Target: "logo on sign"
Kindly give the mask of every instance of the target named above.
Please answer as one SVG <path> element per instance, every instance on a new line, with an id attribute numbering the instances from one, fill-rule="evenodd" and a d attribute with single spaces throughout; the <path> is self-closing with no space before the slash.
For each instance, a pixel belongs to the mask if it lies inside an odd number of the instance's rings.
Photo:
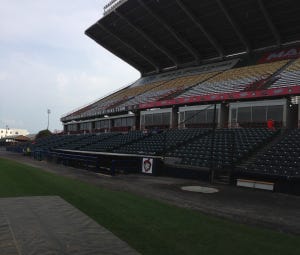
<path id="1" fill-rule="evenodd" d="M 142 172 L 145 173 L 150 174 L 152 173 L 153 163 L 153 159 L 151 158 L 143 158 L 142 167 Z"/>

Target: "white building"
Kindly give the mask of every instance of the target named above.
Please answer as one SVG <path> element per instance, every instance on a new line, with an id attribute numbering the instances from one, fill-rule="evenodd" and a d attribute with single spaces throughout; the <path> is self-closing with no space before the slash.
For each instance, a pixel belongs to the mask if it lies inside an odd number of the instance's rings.
<path id="1" fill-rule="evenodd" d="M 16 136 L 21 135 L 25 136 L 29 134 L 29 132 L 27 130 L 23 129 L 14 129 L 9 128 L 5 129 L 0 129 L 0 139 L 8 136 Z"/>

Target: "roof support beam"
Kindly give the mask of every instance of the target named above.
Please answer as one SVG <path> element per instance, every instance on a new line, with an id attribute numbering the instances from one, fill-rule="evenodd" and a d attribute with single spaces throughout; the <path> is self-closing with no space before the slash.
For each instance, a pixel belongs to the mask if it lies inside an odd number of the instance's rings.
<path id="1" fill-rule="evenodd" d="M 175 67 L 177 68 L 178 66 L 178 62 L 174 56 L 166 49 L 165 49 L 160 46 L 154 41 L 143 31 L 131 22 L 130 20 L 117 10 L 115 10 L 116 15 L 118 16 L 122 19 L 133 29 L 139 34 L 143 37 L 157 49 L 165 55 L 173 62 Z"/>
<path id="2" fill-rule="evenodd" d="M 122 58 L 118 52 L 113 49 L 113 48 L 106 45 L 107 46 L 105 46 L 98 41 L 99 40 L 87 31 L 85 31 L 85 34 L 95 41 L 96 42 L 104 47 L 113 54 L 121 58 L 122 60 Z M 130 60 L 126 60 L 128 59 L 124 60 L 125 61 L 138 70 L 143 74 L 144 71 L 140 69 L 142 68 L 136 63 Z"/>
<path id="3" fill-rule="evenodd" d="M 153 66 L 157 73 L 159 73 L 160 69 L 158 64 L 154 63 L 156 62 L 138 51 L 133 47 L 118 36 L 112 32 L 102 24 L 98 21 L 97 24 L 99 27 L 111 36 L 113 37 L 128 48 L 134 52 L 139 56 L 142 58 L 151 65 Z"/>
<path id="4" fill-rule="evenodd" d="M 196 63 L 198 64 L 200 63 L 199 54 L 196 50 L 193 49 L 193 48 L 186 40 L 176 33 L 176 31 L 171 27 L 160 17 L 151 9 L 141 0 L 137 0 L 138 3 L 153 17 L 174 37 L 193 57 L 194 58 Z"/>
<path id="5" fill-rule="evenodd" d="M 277 46 L 280 46 L 281 44 L 281 37 L 272 20 L 271 19 L 271 18 L 268 11 L 267 11 L 263 2 L 263 0 L 258 0 L 258 3 L 261 10 L 268 24 L 268 25 L 272 32 L 276 41 Z"/>
<path id="6" fill-rule="evenodd" d="M 200 22 L 198 18 L 193 14 L 191 12 L 188 8 L 182 1 L 183 0 L 176 0 L 177 3 L 180 7 L 185 13 L 192 21 L 201 31 L 205 36 L 211 44 L 215 48 L 218 53 L 220 58 L 221 58 L 225 55 L 224 54 L 223 50 L 216 40 L 204 27 Z"/>
<path id="7" fill-rule="evenodd" d="M 229 13 L 227 9 L 223 3 L 222 0 L 216 0 L 219 6 L 226 17 L 228 21 L 229 21 L 235 32 L 244 46 L 245 46 L 247 54 L 248 53 L 250 52 L 250 44 L 246 38 L 242 33 L 240 28 L 239 27 L 233 19 L 231 15 Z"/>

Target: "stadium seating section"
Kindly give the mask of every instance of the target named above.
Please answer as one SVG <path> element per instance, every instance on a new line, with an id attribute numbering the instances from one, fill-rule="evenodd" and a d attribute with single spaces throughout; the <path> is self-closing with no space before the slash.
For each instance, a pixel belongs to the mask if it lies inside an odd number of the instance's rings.
<path id="1" fill-rule="evenodd" d="M 300 85 L 300 59 L 296 59 L 291 65 L 287 67 L 287 69 L 282 72 L 277 76 L 277 80 L 271 85 L 271 88 L 287 87 L 291 86 L 295 86 Z"/>
<path id="2" fill-rule="evenodd" d="M 163 100 L 168 97 L 172 97 L 176 94 L 186 90 L 187 89 L 192 86 L 202 82 L 217 74 L 217 72 L 213 72 L 211 73 L 201 74 L 176 78 L 162 82 L 157 86 L 152 86 L 152 88 L 147 90 L 147 87 L 139 94 L 130 100 L 126 102 L 119 106 L 120 107 L 128 105 L 134 105 L 142 103 L 147 103 L 159 100 Z"/>
<path id="3" fill-rule="evenodd" d="M 49 151 L 58 149 L 63 150 L 71 150 L 120 153 L 124 154 L 153 155 L 164 156 L 177 159 L 177 164 L 185 166 L 200 167 L 208 167 L 212 166 L 217 169 L 222 169 L 238 165 L 242 161 L 247 159 L 251 153 L 268 144 L 278 134 L 280 130 L 275 131 L 264 128 L 251 128 L 217 129 L 213 135 L 212 129 L 204 128 L 192 128 L 188 129 L 178 129 L 163 131 L 154 131 L 149 133 L 145 133 L 141 131 L 131 131 L 127 133 L 108 133 L 92 134 L 70 135 L 55 135 L 50 137 L 39 139 L 33 144 L 29 143 L 23 144 L 23 149 L 30 145 L 31 151 L 40 150 Z M 243 172 L 256 173 L 264 175 L 277 176 L 300 176 L 300 129 L 294 129 L 287 134 L 277 143 L 257 157 L 257 160 L 250 166 L 243 168 Z"/>
<path id="4" fill-rule="evenodd" d="M 227 70 L 217 75 L 203 83 L 201 83 L 191 89 L 180 95 L 177 97 L 187 97 L 197 95 L 206 95 L 213 94 L 226 93 L 237 92 L 242 91 L 255 82 L 258 82 L 259 80 L 268 78 L 270 76 L 276 71 L 284 66 L 288 61 L 286 60 L 276 62 L 264 64 L 249 66 Z"/>
<path id="5" fill-rule="evenodd" d="M 100 100 L 69 115 L 69 119 L 98 115 L 99 112 L 111 109 L 125 109 L 125 107 L 138 105 L 142 103 L 147 103 L 169 99 L 189 97 L 199 95 L 209 95 L 223 93 L 229 93 L 245 91 L 250 91 L 273 88 L 292 86 L 299 85 L 300 73 L 300 59 L 294 59 L 290 60 L 284 60 L 273 62 L 235 68 L 223 71 L 213 71 L 209 73 L 195 74 L 192 75 L 187 72 L 186 76 L 168 78 L 167 80 L 161 80 L 140 85 L 135 83 L 116 92 Z"/>
<path id="6" fill-rule="evenodd" d="M 219 170 L 229 169 L 233 170 L 235 174 L 243 176 L 248 175 L 259 176 L 263 178 L 300 179 L 300 128 L 286 131 L 263 128 L 219 128 L 214 131 L 210 128 L 195 128 L 180 129 L 168 129 L 162 130 L 121 132 L 123 127 L 119 127 L 116 132 L 84 134 L 56 135 L 37 140 L 34 144 L 25 143 L 21 146 L 15 146 L 7 149 L 23 151 L 29 146 L 32 151 L 55 152 L 59 150 L 67 150 L 67 152 L 84 151 L 118 155 L 143 156 L 160 156 L 168 159 L 181 169 L 196 169 L 200 171 L 211 168 Z M 300 58 L 240 67 L 222 71 L 213 71 L 209 73 L 194 74 L 188 73 L 179 77 L 170 75 L 168 79 L 156 80 L 150 82 L 145 79 L 143 85 L 137 82 L 71 114 L 71 118 L 92 116 L 97 115 L 99 111 L 118 108 L 124 109 L 128 106 L 134 106 L 144 103 L 202 95 L 207 95 L 289 87 L 300 85 Z M 98 159 L 87 159 L 96 160 L 98 165 Z"/>
<path id="7" fill-rule="evenodd" d="M 233 166 L 242 159 L 249 155 L 249 153 L 258 148 L 274 135 L 274 132 L 263 129 L 220 129 L 216 131 L 215 135 L 211 134 L 195 139 L 190 143 L 177 149 L 173 152 L 170 152 L 169 155 L 181 158 L 181 163 L 187 165 L 191 165 L 205 167 L 209 167 L 212 163 L 214 168 L 221 168 Z"/>
<path id="8" fill-rule="evenodd" d="M 247 167 L 243 168 L 243 172 L 257 175 L 277 177 L 285 177 L 300 178 L 300 129 L 295 129 L 290 131 L 277 143 L 272 146 L 265 152 L 259 155 L 254 163 Z"/>

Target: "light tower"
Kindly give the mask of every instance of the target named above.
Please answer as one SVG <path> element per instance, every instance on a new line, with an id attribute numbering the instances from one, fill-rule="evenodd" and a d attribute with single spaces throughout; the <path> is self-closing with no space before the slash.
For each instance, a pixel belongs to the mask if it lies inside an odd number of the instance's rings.
<path id="1" fill-rule="evenodd" d="M 49 130 L 49 118 L 51 111 L 50 109 L 47 109 L 48 120 L 47 125 L 47 130 Z"/>

